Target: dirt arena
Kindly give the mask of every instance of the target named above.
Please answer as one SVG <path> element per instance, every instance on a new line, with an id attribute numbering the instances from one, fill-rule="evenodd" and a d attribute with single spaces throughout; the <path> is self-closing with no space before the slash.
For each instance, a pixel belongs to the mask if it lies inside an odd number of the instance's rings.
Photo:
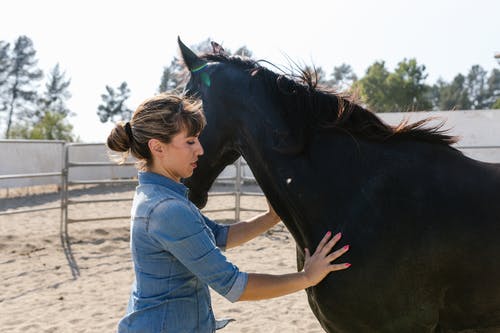
<path id="1" fill-rule="evenodd" d="M 117 323 L 125 311 L 133 278 L 133 272 L 129 249 L 129 221 L 125 219 L 74 223 L 68 225 L 70 250 L 62 247 L 60 227 L 61 210 L 55 209 L 43 211 L 0 216 L 0 329 L 1 333 L 16 332 L 115 332 Z M 308 306 L 305 292 L 265 301 L 230 303 L 212 291 L 214 312 L 217 318 L 232 318 L 236 320 L 219 332 L 264 332 L 269 333 L 296 332 L 304 333 L 323 332 Z M 226 256 L 243 271 L 277 274 L 295 272 L 295 243 L 281 222 L 269 232 L 242 246 L 228 251 Z M 57 187 L 43 187 L 0 192 L 0 212 L 14 209 L 52 207 L 59 205 L 60 199 Z M 106 203 L 78 204 L 70 206 L 68 216 L 72 219 L 118 216 L 129 215 L 131 201 L 113 201 Z M 71 198 L 80 200 L 132 198 L 134 186 L 97 186 L 71 189 Z M 234 196 L 215 196 L 210 198 L 206 209 L 233 208 Z M 245 208 L 266 209 L 264 196 L 243 196 L 241 205 Z M 234 222 L 234 212 L 206 213 L 211 218 L 226 223 Z M 241 219 L 251 217 L 256 212 L 242 212 Z M 68 258 L 76 264 L 73 270 L 70 266 Z"/>

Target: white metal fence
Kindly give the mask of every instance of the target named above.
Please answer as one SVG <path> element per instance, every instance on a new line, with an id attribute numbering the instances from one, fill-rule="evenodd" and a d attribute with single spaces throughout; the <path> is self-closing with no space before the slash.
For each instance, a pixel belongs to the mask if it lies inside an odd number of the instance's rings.
<path id="1" fill-rule="evenodd" d="M 61 209 L 61 227 L 63 232 L 67 232 L 67 225 L 73 223 L 87 221 L 128 218 L 128 216 L 120 216 L 93 218 L 76 218 L 69 216 L 69 207 L 73 205 L 122 200 L 132 200 L 130 199 L 122 199 L 78 200 L 71 197 L 70 187 L 76 185 L 92 185 L 135 184 L 137 172 L 131 159 L 120 166 L 110 161 L 107 149 L 104 144 L 66 144 L 61 141 L 0 140 L 0 149 L 4 152 L 4 156 L 9 163 L 2 163 L 0 169 L 0 188 L 24 187 L 45 184 L 56 184 L 60 189 L 61 197 L 59 205 L 40 208 L 32 208 L 0 211 L 0 216 L 14 214 L 53 209 Z M 240 200 L 242 195 L 263 195 L 259 192 L 243 192 L 241 185 L 245 182 L 255 182 L 254 178 L 245 162 L 240 159 L 232 165 L 227 167 L 217 179 L 216 183 L 232 184 L 234 188 L 228 192 L 210 192 L 209 196 L 226 195 L 235 195 L 235 207 L 218 210 L 208 210 L 204 212 L 229 211 L 235 210 L 235 220 L 239 220 L 240 211 L 256 211 L 241 207 Z M 39 163 L 42 156 L 51 163 Z M 40 172 L 35 172 L 38 167 Z M 17 160 L 17 164 L 11 162 Z"/>
<path id="2" fill-rule="evenodd" d="M 81 204 L 121 200 L 123 199 L 95 200 L 78 200 L 71 197 L 70 187 L 74 185 L 125 184 L 136 183 L 136 170 L 131 159 L 122 165 L 110 162 L 108 152 L 104 144 L 67 144 L 61 141 L 0 140 L 0 146 L 4 159 L 0 165 L 0 188 L 23 187 L 45 184 L 54 184 L 60 187 L 61 198 L 59 204 L 41 208 L 31 208 L 0 211 L 0 216 L 5 215 L 41 211 L 41 210 L 60 209 L 62 230 L 67 232 L 67 225 L 75 222 L 128 218 L 128 216 L 121 216 L 77 219 L 68 215 L 70 206 Z M 235 211 L 235 220 L 239 220 L 241 211 L 256 211 L 241 206 L 241 197 L 247 195 L 262 195 L 262 192 L 245 192 L 241 185 L 245 183 L 255 183 L 254 177 L 245 161 L 240 158 L 232 165 L 227 167 L 217 179 L 216 183 L 229 184 L 233 186 L 230 191 L 222 192 L 210 191 L 209 196 L 232 195 L 236 198 L 234 208 L 229 208 L 214 210 L 206 210 L 203 212 Z M 500 164 L 500 145 L 496 146 L 458 146 L 466 155 L 479 160 Z"/>

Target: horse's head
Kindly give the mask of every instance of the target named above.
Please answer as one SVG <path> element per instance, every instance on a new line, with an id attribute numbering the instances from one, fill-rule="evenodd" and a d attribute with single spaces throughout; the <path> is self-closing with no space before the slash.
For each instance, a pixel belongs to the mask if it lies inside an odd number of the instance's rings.
<path id="1" fill-rule="evenodd" d="M 198 159 L 198 166 L 191 177 L 183 182 L 190 190 L 190 199 L 200 208 L 205 206 L 209 189 L 220 172 L 228 165 L 234 162 L 240 155 L 234 133 L 236 119 L 231 115 L 235 113 L 230 109 L 237 103 L 231 103 L 231 95 L 235 100 L 242 96 L 237 96 L 236 90 L 231 93 L 231 82 L 226 79 L 231 77 L 231 73 L 221 68 L 218 63 L 210 63 L 198 56 L 182 43 L 180 39 L 178 39 L 182 57 L 187 68 L 190 72 L 190 78 L 185 88 L 186 94 L 202 100 L 204 112 L 207 120 L 207 125 L 200 135 L 200 141 L 204 149 L 204 154 Z M 224 75 L 224 81 L 220 77 Z"/>
<path id="2" fill-rule="evenodd" d="M 207 125 L 200 137 L 205 153 L 199 160 L 199 167 L 185 183 L 190 189 L 190 198 L 199 208 L 205 205 L 208 191 L 218 174 L 229 164 L 233 162 L 242 154 L 245 158 L 252 154 L 252 149 L 269 149 L 278 154 L 297 154 L 303 151 L 305 144 L 305 133 L 309 128 L 309 119 L 304 112 L 294 112 L 310 102 L 294 99 L 298 84 L 283 75 L 276 74 L 261 66 L 255 60 L 236 57 L 229 57 L 218 44 L 212 43 L 214 53 L 197 55 L 179 40 L 178 41 L 183 61 L 191 74 L 185 90 L 187 95 L 194 96 L 202 100 L 204 112 L 207 119 Z M 257 161 L 252 161 L 262 166 L 270 161 Z"/>

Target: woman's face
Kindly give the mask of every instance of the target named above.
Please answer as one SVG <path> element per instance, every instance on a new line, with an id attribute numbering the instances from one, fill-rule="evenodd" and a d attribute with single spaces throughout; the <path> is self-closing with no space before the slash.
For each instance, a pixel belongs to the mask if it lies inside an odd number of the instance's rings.
<path id="1" fill-rule="evenodd" d="M 186 178 L 190 177 L 197 166 L 198 157 L 203 154 L 203 149 L 198 138 L 199 134 L 195 136 L 189 136 L 186 130 L 183 130 L 173 137 L 170 143 L 166 144 L 158 141 L 150 148 L 153 154 L 153 165 L 150 171 L 158 173 L 170 178 L 180 183 L 181 178 Z"/>

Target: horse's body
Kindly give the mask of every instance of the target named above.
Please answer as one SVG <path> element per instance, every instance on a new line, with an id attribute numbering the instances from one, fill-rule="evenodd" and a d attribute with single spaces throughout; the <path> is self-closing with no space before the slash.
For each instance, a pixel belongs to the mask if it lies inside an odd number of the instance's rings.
<path id="1" fill-rule="evenodd" d="M 182 56 L 192 73 L 187 88 L 202 99 L 208 125 L 200 137 L 206 153 L 199 159 L 199 167 L 186 184 L 190 187 L 192 200 L 199 206 L 204 206 L 209 188 L 222 169 L 241 155 L 245 158 L 261 188 L 297 242 L 298 268 L 302 268 L 304 247 L 314 249 L 326 231 L 342 232 L 344 241 L 352 246 L 341 261 L 353 263 L 348 270 L 331 274 L 318 285 L 307 290 L 310 306 L 326 332 L 451 332 L 467 330 L 500 333 L 500 168 L 468 158 L 446 144 L 447 136 L 428 132 L 416 126 L 404 133 L 382 141 L 373 140 L 340 127 L 313 126 L 332 117 L 320 113 L 308 118 L 287 112 L 263 76 L 275 75 L 275 82 L 284 79 L 266 69 L 222 56 L 197 57 L 181 44 Z M 287 79 L 280 89 L 292 96 L 300 88 Z M 361 115 L 367 111 L 356 105 L 349 121 L 366 121 Z"/>

